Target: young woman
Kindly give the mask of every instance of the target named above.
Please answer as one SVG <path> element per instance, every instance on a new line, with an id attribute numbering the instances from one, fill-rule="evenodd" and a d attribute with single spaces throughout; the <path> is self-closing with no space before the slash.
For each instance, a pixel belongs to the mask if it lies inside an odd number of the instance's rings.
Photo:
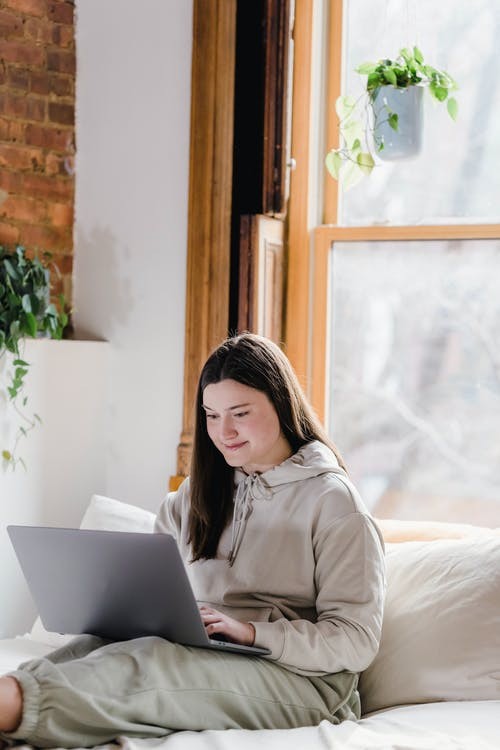
<path id="1" fill-rule="evenodd" d="M 29 662 L 0 681 L 0 729 L 4 736 L 38 746 L 83 747 L 107 742 L 119 735 L 158 737 L 175 730 L 288 728 L 359 717 L 358 674 L 368 666 L 376 654 L 380 637 L 385 579 L 382 542 L 379 531 L 348 478 L 340 458 L 308 404 L 289 363 L 279 347 L 260 336 L 245 334 L 230 338 L 212 353 L 202 371 L 198 387 L 191 477 L 166 498 L 158 514 L 155 531 L 173 534 L 183 554 L 208 635 L 220 635 L 239 644 L 265 646 L 272 652 L 265 658 L 191 648 L 150 637 L 114 644 L 83 635 L 46 658 Z"/>

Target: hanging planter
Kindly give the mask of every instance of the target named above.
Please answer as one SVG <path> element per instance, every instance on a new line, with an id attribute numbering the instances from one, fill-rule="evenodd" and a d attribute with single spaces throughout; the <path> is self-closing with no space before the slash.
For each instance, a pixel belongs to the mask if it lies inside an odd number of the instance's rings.
<path id="1" fill-rule="evenodd" d="M 420 153 L 422 146 L 423 118 L 423 87 L 415 86 L 400 88 L 389 85 L 375 88 L 372 97 L 372 105 L 374 117 L 373 134 L 373 142 L 378 158 L 384 161 L 393 161 L 415 157 Z M 390 113 L 398 113 L 397 130 L 390 125 Z"/>
<path id="2" fill-rule="evenodd" d="M 365 175 L 369 175 L 377 164 L 376 159 L 391 161 L 416 156 L 421 149 L 423 120 L 422 109 L 423 88 L 427 88 L 432 97 L 439 102 L 445 102 L 450 117 L 455 121 L 458 111 L 458 103 L 450 94 L 457 86 L 454 80 L 447 72 L 427 65 L 419 49 L 415 46 L 412 51 L 403 47 L 395 60 L 382 59 L 375 63 L 365 63 L 356 68 L 356 72 L 367 77 L 365 92 L 357 99 L 351 96 L 342 96 L 337 99 L 336 109 L 339 120 L 339 147 L 330 151 L 326 158 L 326 167 L 333 178 L 341 181 L 345 189 L 353 186 Z"/>

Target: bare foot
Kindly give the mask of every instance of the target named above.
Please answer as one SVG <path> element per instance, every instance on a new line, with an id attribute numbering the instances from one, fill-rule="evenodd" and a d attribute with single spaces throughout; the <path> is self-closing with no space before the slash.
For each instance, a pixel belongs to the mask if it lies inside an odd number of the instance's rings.
<path id="1" fill-rule="evenodd" d="M 2 677 L 0 680 L 0 731 L 7 732 L 13 732 L 19 726 L 22 716 L 23 698 L 22 691 L 19 684 L 15 678 L 11 677 Z"/>

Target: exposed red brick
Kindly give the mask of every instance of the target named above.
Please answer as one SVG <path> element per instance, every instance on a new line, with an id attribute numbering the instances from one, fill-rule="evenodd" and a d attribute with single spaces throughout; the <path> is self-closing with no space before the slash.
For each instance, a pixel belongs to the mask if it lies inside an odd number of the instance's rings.
<path id="1" fill-rule="evenodd" d="M 40 149 L 36 149 L 24 146 L 0 144 L 0 166 L 8 167 L 22 171 L 29 170 L 37 171 L 43 169 L 45 161 L 43 153 Z"/>
<path id="2" fill-rule="evenodd" d="M 19 229 L 15 226 L 3 221 L 0 221 L 0 244 L 9 246 L 18 243 L 19 239 Z"/>
<path id="3" fill-rule="evenodd" d="M 48 108 L 49 120 L 56 123 L 67 125 L 74 125 L 74 106 L 69 104 L 53 102 L 49 102 Z"/>
<path id="4" fill-rule="evenodd" d="M 20 241 L 27 246 L 39 251 L 44 250 L 60 250 L 71 247 L 72 242 L 71 233 L 66 230 L 47 226 L 29 225 L 20 226 Z"/>
<path id="5" fill-rule="evenodd" d="M 0 10 L 0 38 L 18 37 L 22 37 L 24 32 L 22 20 L 18 15 L 4 10 Z"/>
<path id="6" fill-rule="evenodd" d="M 58 72 L 72 74 L 74 75 L 76 67 L 75 53 L 73 51 L 61 50 L 52 50 L 47 52 L 47 66 L 48 70 Z M 0 49 L 0 57 L 1 55 L 1 47 Z"/>
<path id="7" fill-rule="evenodd" d="M 52 41 L 53 33 L 52 24 L 43 19 L 41 20 L 34 18 L 26 19 L 25 28 L 25 37 L 33 40 L 34 42 L 44 44 L 50 44 Z"/>
<path id="8" fill-rule="evenodd" d="M 50 91 L 58 96 L 73 97 L 74 95 L 74 76 L 55 74 L 56 73 L 49 75 L 49 83 Z"/>
<path id="9" fill-rule="evenodd" d="M 23 178 L 23 191 L 35 197 L 39 197 L 61 201 L 72 200 L 74 195 L 74 181 L 68 178 L 47 177 L 43 175 L 25 174 Z"/>
<path id="10" fill-rule="evenodd" d="M 67 130 L 62 130 L 44 125 L 28 124 L 27 123 L 24 136 L 27 144 L 55 150 L 64 153 L 72 142 L 72 132 Z"/>
<path id="11" fill-rule="evenodd" d="M 26 222 L 33 223 L 43 222 L 46 218 L 47 212 L 47 206 L 45 202 L 35 200 L 28 198 L 18 196 L 14 197 L 10 196 L 0 207 L 0 216 L 4 218 Z"/>
<path id="12" fill-rule="evenodd" d="M 0 188 L 8 192 L 9 193 L 16 194 L 21 192 L 23 185 L 23 179 L 21 174 L 17 172 L 6 170 L 8 169 L 0 169 Z"/>
<path id="13" fill-rule="evenodd" d="M 36 98 L 27 96 L 27 119 L 39 121 L 43 121 L 45 119 L 46 111 L 46 100 L 42 98 Z"/>
<path id="14" fill-rule="evenodd" d="M 52 32 L 52 43 L 62 48 L 67 48 L 73 46 L 75 41 L 74 30 L 74 26 L 64 25 L 54 25 Z"/>
<path id="15" fill-rule="evenodd" d="M 57 258 L 61 274 L 54 277 L 58 291 L 64 291 L 70 303 L 73 243 L 72 232 L 74 217 L 74 179 L 68 165 L 74 154 L 74 108 L 75 72 L 74 1 L 68 0 L 0 0 L 0 187 L 8 196 L 0 207 L 0 243 L 11 245 L 22 242 L 30 255 L 49 249 Z"/>
<path id="16" fill-rule="evenodd" d="M 6 81 L 9 87 L 26 91 L 28 90 L 30 77 L 29 72 L 26 68 L 10 65 L 8 66 Z"/>
<path id="17" fill-rule="evenodd" d="M 26 106 L 24 97 L 14 96 L 8 91 L 2 91 L 0 94 L 0 113 L 10 117 L 16 117 L 24 119 L 26 115 Z"/>
<path id="18" fill-rule="evenodd" d="M 30 90 L 34 93 L 41 95 L 45 95 L 49 93 L 50 88 L 49 77 L 48 73 L 44 70 L 30 70 Z"/>
<path id="19" fill-rule="evenodd" d="M 4 0 L 5 5 L 24 14 L 42 17 L 46 16 L 47 12 L 47 0 Z"/>
<path id="20" fill-rule="evenodd" d="M 57 0 L 51 0 L 49 7 L 49 16 L 54 22 L 59 23 L 73 25 L 74 19 L 74 8 L 73 3 Z"/>
<path id="21" fill-rule="evenodd" d="M 48 176 L 65 175 L 66 171 L 64 165 L 64 157 L 53 152 L 51 152 L 46 156 L 45 165 L 45 174 Z"/>
<path id="22" fill-rule="evenodd" d="M 73 259 L 72 255 L 68 252 L 58 252 L 53 254 L 52 259 L 50 264 L 53 274 L 53 278 L 58 277 L 63 274 L 71 273 L 73 265 Z"/>
<path id="23" fill-rule="evenodd" d="M 47 205 L 48 213 L 48 217 L 51 224 L 56 227 L 72 227 L 74 216 L 74 209 L 72 204 L 66 204 L 55 203 Z"/>
<path id="24" fill-rule="evenodd" d="M 0 38 L 0 58 L 7 62 L 12 62 L 24 64 L 31 66 L 41 66 L 45 64 L 45 49 L 40 46 L 36 46 L 31 42 L 11 41 Z"/>
<path id="25" fill-rule="evenodd" d="M 0 140 L 7 141 L 13 143 L 20 142 L 24 142 L 25 132 L 26 127 L 24 123 L 16 119 L 12 119 L 0 117 Z"/>
<path id="26" fill-rule="evenodd" d="M 5 115 L 11 117 L 41 121 L 45 120 L 46 106 L 45 99 L 41 99 L 27 95 L 18 94 L 14 94 L 10 91 L 0 92 L 0 113 Z"/>

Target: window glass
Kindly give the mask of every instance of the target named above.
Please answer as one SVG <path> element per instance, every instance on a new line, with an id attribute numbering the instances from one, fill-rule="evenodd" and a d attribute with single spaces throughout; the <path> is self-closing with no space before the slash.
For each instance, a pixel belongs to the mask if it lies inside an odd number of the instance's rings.
<path id="1" fill-rule="evenodd" d="M 424 0 L 403 2 L 396 0 L 349 0 L 344 3 L 345 43 L 343 91 L 357 96 L 362 93 L 366 79 L 353 71 L 362 62 L 396 57 L 400 48 L 417 44 L 427 63 L 450 73 L 460 86 L 455 95 L 460 105 L 456 123 L 448 116 L 445 106 L 434 101 L 428 91 L 424 91 L 424 122 L 422 151 L 417 157 L 404 161 L 380 163 L 369 176 L 341 195 L 339 223 L 346 225 L 401 224 L 496 223 L 500 221 L 500 126 L 500 88 L 497 84 L 498 66 L 498 40 L 500 36 L 500 3 L 496 0 Z"/>
<path id="2" fill-rule="evenodd" d="M 494 526 L 500 525 L 500 240 L 468 241 L 336 243 L 330 253 L 330 293 L 331 297 L 329 431 L 346 459 L 347 465 L 369 508 L 379 517 L 457 521 Z"/>

